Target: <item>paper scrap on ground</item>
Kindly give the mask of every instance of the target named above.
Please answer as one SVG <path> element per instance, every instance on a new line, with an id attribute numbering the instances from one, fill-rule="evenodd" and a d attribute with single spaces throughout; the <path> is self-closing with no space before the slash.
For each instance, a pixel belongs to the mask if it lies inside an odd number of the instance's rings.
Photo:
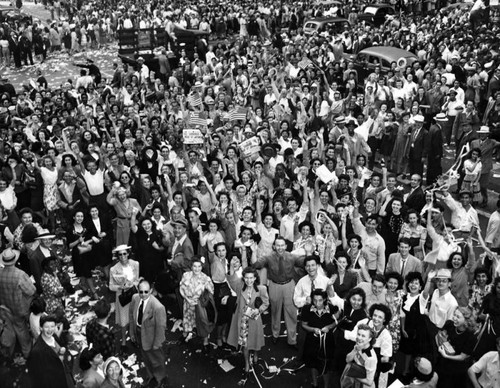
<path id="1" fill-rule="evenodd" d="M 396 379 L 389 387 L 390 388 L 403 388 L 405 386 L 400 380 Z"/>
<path id="2" fill-rule="evenodd" d="M 223 360 L 219 365 L 226 373 L 230 371 L 235 368 L 232 364 L 228 363 L 230 362 L 226 360 Z"/>

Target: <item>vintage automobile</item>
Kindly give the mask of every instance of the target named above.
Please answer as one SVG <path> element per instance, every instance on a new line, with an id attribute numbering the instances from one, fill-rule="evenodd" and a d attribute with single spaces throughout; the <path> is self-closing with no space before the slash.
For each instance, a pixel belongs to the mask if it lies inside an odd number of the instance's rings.
<path id="1" fill-rule="evenodd" d="M 12 6 L 0 6 L 0 23 L 12 21 L 27 22 L 32 23 L 32 17 L 16 7 Z"/>
<path id="2" fill-rule="evenodd" d="M 414 63 L 418 59 L 416 55 L 408 51 L 394 47 L 384 46 L 374 46 L 372 47 L 363 49 L 358 54 L 350 55 L 346 55 L 347 59 L 353 62 L 354 68 L 357 72 L 360 79 L 363 79 L 374 72 L 375 67 L 380 66 L 381 74 L 387 74 L 391 69 L 394 62 L 398 67 L 403 68 Z"/>
<path id="3" fill-rule="evenodd" d="M 358 22 L 364 21 L 365 23 L 370 24 L 375 26 L 379 26 L 383 24 L 386 20 L 386 16 L 395 15 L 395 11 L 394 7 L 388 4 L 371 4 L 373 5 L 368 5 L 364 8 L 363 12 L 358 15 Z"/>
<path id="4" fill-rule="evenodd" d="M 305 35 L 311 35 L 316 32 L 319 33 L 326 31 L 333 31 L 334 34 L 338 34 L 350 28 L 350 24 L 348 20 L 344 18 L 340 17 L 319 17 L 317 18 L 308 19 L 304 24 L 303 30 Z"/>

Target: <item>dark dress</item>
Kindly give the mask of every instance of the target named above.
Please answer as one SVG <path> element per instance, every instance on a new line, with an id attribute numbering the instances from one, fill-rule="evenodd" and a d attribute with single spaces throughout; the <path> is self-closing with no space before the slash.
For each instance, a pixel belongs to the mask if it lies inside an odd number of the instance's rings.
<path id="1" fill-rule="evenodd" d="M 321 371 L 326 368 L 330 368 L 334 357 L 333 332 L 331 331 L 326 334 L 326 340 L 318 336 L 311 332 L 307 332 L 304 344 L 303 357 L 306 367 L 316 369 Z M 322 329 L 322 328 L 335 322 L 333 315 L 334 309 L 332 305 L 328 304 L 320 315 L 318 311 L 314 305 L 307 305 L 303 307 L 300 319 L 310 327 Z"/>
<path id="2" fill-rule="evenodd" d="M 483 330 L 476 348 L 473 354 L 473 359 L 477 360 L 487 352 L 496 350 L 495 340 L 500 332 L 500 298 L 495 295 L 490 293 L 490 294 L 485 295 L 483 299 L 481 312 L 484 314 L 488 314 L 488 318 L 484 324 L 486 325 Z"/>
<path id="3" fill-rule="evenodd" d="M 406 339 L 402 334 L 399 350 L 405 354 L 415 356 L 425 356 L 429 357 L 432 353 L 431 338 L 426 328 L 425 319 L 425 315 L 420 313 L 419 297 L 418 296 L 407 310 L 405 305 L 409 295 L 403 295 L 402 308 L 406 316 L 405 321 L 404 329 L 408 335 Z"/>
<path id="4" fill-rule="evenodd" d="M 338 275 L 333 285 L 334 289 L 336 293 L 341 298 L 345 298 L 351 289 L 356 287 L 357 283 L 357 273 L 347 270 L 344 275 L 343 281 L 344 282 L 340 283 L 340 278 Z"/>
<path id="5" fill-rule="evenodd" d="M 92 254 L 94 258 L 95 263 L 100 266 L 104 267 L 112 264 L 112 250 L 113 242 L 112 244 L 113 232 L 112 225 L 108 218 L 108 217 L 99 216 L 101 232 L 106 233 L 106 236 L 97 243 L 93 243 Z M 86 228 L 90 237 L 98 237 L 99 233 L 98 233 L 95 225 L 91 217 L 86 219 Z"/>
<path id="6" fill-rule="evenodd" d="M 386 208 L 387 210 L 387 215 L 383 219 L 381 225 L 381 229 L 380 233 L 383 238 L 386 244 L 386 249 L 385 253 L 387 259 L 390 254 L 398 252 L 398 242 L 399 234 L 403 225 L 405 217 L 403 213 L 396 215 L 392 214 L 392 201 L 390 201 Z"/>
<path id="7" fill-rule="evenodd" d="M 79 277 L 92 278 L 92 270 L 95 269 L 96 265 L 95 257 L 92 253 L 92 251 L 84 253 L 80 253 L 77 245 L 71 250 L 72 258 L 75 274 Z M 87 241 L 91 238 L 89 234 L 88 235 L 88 231 L 84 226 L 83 231 L 79 233 L 74 229 L 74 225 L 71 225 L 66 233 L 66 238 L 68 246 L 83 236 L 84 240 Z"/>
<path id="8" fill-rule="evenodd" d="M 157 250 L 153 246 L 154 241 L 162 248 L 162 238 L 159 232 L 152 229 L 152 233 L 148 235 L 143 229 L 139 229 L 136 234 L 136 242 L 137 246 L 136 253 L 136 257 L 140 264 L 140 275 L 150 282 L 154 282 L 156 278 L 165 268 L 163 257 L 166 256 L 165 252 Z"/>
<path id="9" fill-rule="evenodd" d="M 333 367 L 333 370 L 338 371 L 340 374 L 345 369 L 346 363 L 346 357 L 349 352 L 354 348 L 355 342 L 345 339 L 344 332 L 347 331 L 352 331 L 356 325 L 361 320 L 367 318 L 366 311 L 363 309 L 353 310 L 350 304 L 346 301 L 344 308 L 344 310 L 339 318 L 337 327 L 334 338 L 335 344 Z"/>
<path id="10" fill-rule="evenodd" d="M 467 371 L 470 365 L 468 359 L 461 361 L 457 361 L 446 359 L 439 354 L 437 362 L 436 372 L 438 373 L 439 379 L 439 388 L 466 388 L 468 385 L 468 380 Z M 448 336 L 448 340 L 457 355 L 463 353 L 467 355 L 471 355 L 476 342 L 476 338 L 472 332 L 466 331 L 459 334 L 454 326 L 453 322 L 450 320 L 444 324 L 443 330 L 447 332 Z"/>

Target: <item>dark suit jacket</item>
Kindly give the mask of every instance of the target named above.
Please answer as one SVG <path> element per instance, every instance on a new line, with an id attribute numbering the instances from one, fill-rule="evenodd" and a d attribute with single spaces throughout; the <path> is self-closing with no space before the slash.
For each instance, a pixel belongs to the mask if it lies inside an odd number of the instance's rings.
<path id="1" fill-rule="evenodd" d="M 143 350 L 147 351 L 153 349 L 157 349 L 161 347 L 165 340 L 166 320 L 166 312 L 165 308 L 158 300 L 155 296 L 151 295 L 143 313 L 143 318 L 141 328 L 141 342 Z M 135 342 L 137 338 L 137 323 L 138 311 L 141 301 L 139 294 L 134 294 L 129 309 L 129 316 L 130 320 L 129 327 L 131 340 Z"/>
<path id="2" fill-rule="evenodd" d="M 355 288 L 357 284 L 357 274 L 348 270 L 347 272 L 346 270 L 344 277 L 343 282 L 344 283 L 340 284 L 340 279 L 337 275 L 337 277 L 333 285 L 335 292 L 342 298 L 346 297 L 350 289 Z"/>
<path id="3" fill-rule="evenodd" d="M 111 222 L 109 218 L 105 216 L 99 215 L 99 217 L 101 228 L 101 232 L 107 233 L 105 239 L 111 239 L 113 235 L 113 228 Z M 92 217 L 87 217 L 86 220 L 85 224 L 85 228 L 87 229 L 88 236 L 93 237 L 98 237 L 98 233 L 94 223 L 91 218 Z"/>
<path id="4" fill-rule="evenodd" d="M 404 277 L 410 272 L 422 272 L 422 262 L 414 256 L 410 255 L 408 256 L 406 264 L 404 268 L 404 273 L 401 273 L 401 253 L 394 253 L 389 255 L 388 264 L 387 263 L 386 273 L 391 272 L 396 272 L 400 274 Z"/>
<path id="5" fill-rule="evenodd" d="M 443 155 L 443 143 L 442 130 L 437 124 L 432 124 L 424 140 L 424 147 L 422 156 L 428 158 L 428 162 L 435 162 L 441 159 Z"/>
<path id="6" fill-rule="evenodd" d="M 46 343 L 41 336 L 39 336 L 27 360 L 28 372 L 33 387 L 40 388 L 73 388 L 74 384 L 71 375 L 59 357 Z"/>
<path id="7" fill-rule="evenodd" d="M 423 190 L 422 187 L 419 187 L 413 191 L 408 197 L 405 203 L 405 204 L 409 209 L 413 209 L 419 212 L 421 211 L 425 204 L 425 195 Z"/>
<path id="8" fill-rule="evenodd" d="M 413 143 L 413 147 L 411 147 L 411 138 L 410 141 L 410 158 L 413 160 L 418 160 L 420 161 L 423 155 L 424 145 L 424 139 L 427 135 L 427 131 L 422 128 L 421 128 L 418 134 Z"/>
<path id="9" fill-rule="evenodd" d="M 178 280 L 180 280 L 183 273 L 191 270 L 191 261 L 194 255 L 194 249 L 191 240 L 187 236 L 183 243 L 177 246 L 175 252 L 172 252 L 175 243 L 175 239 L 171 247 L 169 247 L 167 259 L 170 260 L 173 258 L 173 260 L 170 265 L 176 272 L 178 276 Z"/>
<path id="10" fill-rule="evenodd" d="M 42 262 L 45 258 L 45 256 L 41 250 L 39 245 L 32 255 L 29 261 L 30 269 L 31 273 L 35 280 L 35 284 L 39 292 L 41 292 L 41 286 L 40 282 L 42 274 Z M 55 257 L 55 256 L 51 251 L 51 256 Z"/>

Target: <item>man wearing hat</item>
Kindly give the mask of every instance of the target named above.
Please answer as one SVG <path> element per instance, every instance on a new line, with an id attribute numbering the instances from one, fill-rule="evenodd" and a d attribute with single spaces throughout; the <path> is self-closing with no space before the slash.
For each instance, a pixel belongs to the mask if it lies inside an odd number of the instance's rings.
<path id="1" fill-rule="evenodd" d="M 461 109 L 463 109 L 463 103 L 457 100 L 456 95 L 457 97 L 457 91 L 453 89 L 449 89 L 448 96 L 442 107 L 442 111 L 447 115 L 448 121 L 443 127 L 444 131 L 444 137 L 446 145 L 450 146 L 453 125 L 455 121 L 456 117 Z"/>
<path id="2" fill-rule="evenodd" d="M 417 357 L 415 360 L 415 376 L 413 380 L 406 388 L 436 388 L 438 381 L 438 377 L 437 373 L 433 371 L 432 363 L 427 359 L 423 357 Z"/>
<path id="3" fill-rule="evenodd" d="M 495 140 L 490 137 L 490 131 L 488 126 L 481 126 L 477 134 L 479 138 L 471 141 L 470 145 L 471 149 L 478 148 L 481 152 L 481 160 L 482 166 L 481 175 L 479 180 L 481 193 L 483 200 L 481 206 L 487 206 L 488 200 L 488 191 L 490 175 L 493 168 L 493 155 L 496 150 L 497 153 L 500 149 L 500 142 Z"/>
<path id="4" fill-rule="evenodd" d="M 28 323 L 30 312 L 30 304 L 36 292 L 36 289 L 29 277 L 25 272 L 15 266 L 20 254 L 18 251 L 7 247 L 0 256 L 0 304 L 9 309 L 12 316 L 12 322 L 17 341 L 19 342 L 23 356 L 26 360 L 30 352 L 31 348 L 31 337 L 29 331 Z"/>
<path id="5" fill-rule="evenodd" d="M 347 134 L 341 135 L 338 141 L 342 144 L 343 142 L 343 156 L 346 161 L 347 165 L 353 165 L 358 155 L 363 155 L 367 158 L 371 151 L 371 150 L 364 138 L 357 133 L 355 133 L 355 129 L 357 126 L 355 121 L 352 118 L 347 124 Z"/>
<path id="6" fill-rule="evenodd" d="M 474 131 L 478 130 L 480 125 L 480 120 L 478 114 L 475 109 L 473 101 L 467 101 L 466 105 L 464 110 L 459 111 L 454 122 L 452 130 L 452 143 L 454 139 L 457 146 L 457 153 L 461 152 L 459 147 L 458 149 L 458 145 L 464 136 L 466 126 L 470 125 Z"/>
<path id="7" fill-rule="evenodd" d="M 424 117 L 421 115 L 415 115 L 414 120 L 415 124 L 411 134 L 410 140 L 409 165 L 409 170 L 411 175 L 416 174 L 423 176 L 423 162 L 422 164 L 424 145 L 424 139 L 426 132 L 423 127 L 424 123 Z"/>
<path id="8" fill-rule="evenodd" d="M 432 185 L 442 173 L 442 165 L 441 161 L 443 156 L 443 131 L 442 126 L 447 120 L 445 113 L 439 113 L 434 117 L 434 121 L 425 137 L 424 143 L 424 147 L 422 155 L 422 164 L 427 163 L 427 172 L 426 181 L 427 185 Z"/>
<path id="9" fill-rule="evenodd" d="M 191 260 L 194 255 L 194 249 L 191 241 L 187 235 L 188 222 L 185 217 L 179 216 L 176 221 L 171 222 L 175 239 L 173 244 L 169 250 L 167 256 L 168 263 L 177 274 L 179 281 L 183 274 L 191 269 Z"/>
<path id="10" fill-rule="evenodd" d="M 40 243 L 33 253 L 29 261 L 31 274 L 35 280 L 35 284 L 39 293 L 42 293 L 41 282 L 40 284 L 42 273 L 42 263 L 45 258 L 52 257 L 56 259 L 58 258 L 53 252 L 51 248 L 53 240 L 55 237 L 55 235 L 50 233 L 47 229 L 43 229 L 36 238 Z"/>

